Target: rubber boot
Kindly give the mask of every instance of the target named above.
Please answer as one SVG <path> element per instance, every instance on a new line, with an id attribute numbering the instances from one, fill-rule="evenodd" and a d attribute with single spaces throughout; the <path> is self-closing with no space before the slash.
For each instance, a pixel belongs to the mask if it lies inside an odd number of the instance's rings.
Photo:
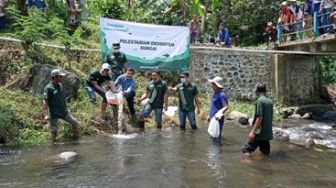
<path id="1" fill-rule="evenodd" d="M 162 123 L 157 123 L 157 129 L 162 129 Z"/>
<path id="2" fill-rule="evenodd" d="M 79 139 L 80 135 L 80 131 L 79 127 L 75 127 L 77 128 L 73 128 L 73 138 L 75 139 Z"/>
<path id="3" fill-rule="evenodd" d="M 145 127 L 145 122 L 140 120 L 138 123 L 138 125 L 140 129 L 144 129 Z"/>
<path id="4" fill-rule="evenodd" d="M 131 122 L 134 124 L 138 123 L 137 122 L 137 118 L 135 114 L 131 114 Z"/>
<path id="5" fill-rule="evenodd" d="M 57 133 L 55 132 L 51 132 L 51 139 L 50 137 L 51 142 L 57 142 Z"/>

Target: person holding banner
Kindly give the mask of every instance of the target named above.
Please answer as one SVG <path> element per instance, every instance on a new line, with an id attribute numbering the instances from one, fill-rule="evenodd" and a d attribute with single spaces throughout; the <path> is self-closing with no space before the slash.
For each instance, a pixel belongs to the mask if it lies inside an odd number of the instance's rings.
<path id="1" fill-rule="evenodd" d="M 162 114 L 163 110 L 167 110 L 168 105 L 168 101 L 167 86 L 166 82 L 161 79 L 160 72 L 156 71 L 153 71 L 151 75 L 152 81 L 149 82 L 145 92 L 142 96 L 138 101 L 138 103 L 140 103 L 144 100 L 148 98 L 148 101 L 140 114 L 139 125 L 140 128 L 144 129 L 145 124 L 144 119 L 145 118 L 149 117 L 149 116 L 153 109 L 155 112 L 155 120 L 157 124 L 157 128 L 160 129 L 162 128 Z"/>
<path id="2" fill-rule="evenodd" d="M 214 92 L 211 97 L 211 101 L 210 105 L 209 114 L 207 118 L 207 122 L 210 122 L 211 119 L 214 118 L 219 122 L 220 129 L 220 133 L 218 137 L 217 138 L 213 138 L 213 143 L 219 146 L 222 145 L 221 141 L 222 131 L 224 123 L 224 114 L 228 109 L 228 98 L 224 92 L 223 89 L 224 88 L 222 83 L 223 81 L 222 77 L 217 76 L 212 79 L 208 81 L 212 84 L 211 86 Z"/>
<path id="3" fill-rule="evenodd" d="M 126 56 L 124 53 L 120 52 L 120 49 L 121 47 L 119 42 L 114 42 L 112 45 L 113 51 L 112 51 L 106 56 L 105 63 L 108 63 L 111 67 L 111 73 L 110 73 L 113 80 L 117 79 L 118 77 L 124 73 L 126 73 L 127 67 L 127 61 Z"/>
<path id="4" fill-rule="evenodd" d="M 200 112 L 200 101 L 198 95 L 198 90 L 195 84 L 189 81 L 189 74 L 188 72 L 184 72 L 179 75 L 181 83 L 177 85 L 177 86 L 173 88 L 169 87 L 169 90 L 178 91 L 179 97 L 179 113 L 180 129 L 184 131 L 185 131 L 186 117 L 188 117 L 189 122 L 192 129 L 197 129 L 195 114 L 195 103 L 197 107 L 196 110 L 198 115 Z"/>
<path id="5" fill-rule="evenodd" d="M 110 68 L 109 64 L 104 63 L 101 67 L 101 69 L 93 72 L 88 75 L 84 82 L 84 86 L 89 96 L 90 100 L 91 103 L 95 104 L 96 102 L 96 97 L 95 92 L 97 92 L 103 99 L 102 105 L 101 106 L 102 112 L 106 112 L 105 111 L 107 107 L 107 100 L 105 94 L 106 92 L 102 85 L 105 81 L 109 81 L 109 86 L 114 92 L 115 88 L 114 83 L 109 75 Z"/>

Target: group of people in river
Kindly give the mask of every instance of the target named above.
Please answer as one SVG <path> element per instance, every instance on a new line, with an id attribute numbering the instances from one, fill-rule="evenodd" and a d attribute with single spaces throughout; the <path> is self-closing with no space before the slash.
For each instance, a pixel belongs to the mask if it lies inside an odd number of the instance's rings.
<path id="1" fill-rule="evenodd" d="M 96 104 L 96 93 L 103 98 L 101 108 L 103 114 L 106 111 L 108 104 L 106 96 L 106 91 L 102 84 L 107 81 L 108 89 L 116 93 L 118 88 L 127 102 L 132 121 L 137 119 L 134 107 L 135 102 L 140 104 L 142 102 L 145 104 L 139 115 L 138 121 L 134 121 L 142 131 L 145 127 L 145 118 L 149 117 L 154 110 L 156 126 L 160 130 L 162 127 L 162 119 L 163 111 L 166 111 L 168 107 L 168 91 L 177 92 L 179 100 L 178 112 L 179 120 L 179 126 L 182 131 L 186 131 L 186 119 L 188 118 L 191 129 L 197 130 L 196 115 L 200 113 L 200 105 L 199 92 L 196 84 L 190 81 L 188 72 L 183 72 L 179 74 L 180 83 L 173 87 L 168 86 L 166 82 L 162 79 L 159 71 L 152 71 L 150 80 L 143 95 L 135 101 L 137 84 L 133 77 L 135 70 L 127 67 L 127 60 L 125 54 L 120 51 L 120 43 L 117 42 L 112 44 L 112 49 L 105 59 L 100 69 L 91 73 L 85 78 L 84 85 L 89 97 L 90 102 Z M 51 82 L 44 88 L 44 119 L 49 120 L 51 132 L 51 138 L 52 142 L 56 142 L 57 134 L 57 123 L 58 119 L 62 119 L 67 122 L 73 127 L 73 138 L 79 138 L 80 134 L 80 129 L 79 122 L 68 112 L 66 104 L 64 90 L 62 84 L 65 74 L 62 70 L 58 69 L 51 70 Z M 242 151 L 246 154 L 251 154 L 258 146 L 263 154 L 268 155 L 270 152 L 270 147 L 269 140 L 273 139 L 272 126 L 272 119 L 273 107 L 272 100 L 266 96 L 266 85 L 259 82 L 256 86 L 255 92 L 258 97 L 255 109 L 255 115 L 252 128 L 248 135 L 248 140 Z M 209 122 L 213 118 L 218 121 L 220 132 L 219 137 L 213 138 L 213 143 L 217 145 L 222 145 L 222 131 L 224 123 L 224 113 L 229 109 L 229 102 L 228 97 L 224 91 L 223 77 L 217 76 L 209 80 L 213 93 L 211 97 L 209 112 L 206 121 Z M 117 106 L 113 105 L 113 116 L 117 118 L 116 112 Z"/>

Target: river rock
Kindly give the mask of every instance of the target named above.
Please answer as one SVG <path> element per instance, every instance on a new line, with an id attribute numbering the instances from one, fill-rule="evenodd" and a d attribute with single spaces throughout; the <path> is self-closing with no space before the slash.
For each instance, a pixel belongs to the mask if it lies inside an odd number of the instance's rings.
<path id="1" fill-rule="evenodd" d="M 306 113 L 300 118 L 305 119 L 311 119 L 313 114 L 312 112 L 308 112 Z"/>
<path id="2" fill-rule="evenodd" d="M 289 141 L 289 135 L 281 131 L 278 131 L 277 130 L 273 131 L 273 133 L 274 139 L 280 141 L 285 142 Z"/>
<path id="3" fill-rule="evenodd" d="M 322 117 L 324 120 L 329 121 L 336 121 L 336 111 L 328 111 L 324 113 Z"/>
<path id="4" fill-rule="evenodd" d="M 287 118 L 293 114 L 294 114 L 294 113 L 297 109 L 297 107 L 290 107 L 286 108 L 281 108 L 279 111 L 279 112 L 282 116 L 283 118 Z"/>
<path id="5" fill-rule="evenodd" d="M 301 115 L 299 114 L 293 114 L 291 115 L 287 118 L 294 119 L 302 119 Z"/>
<path id="6" fill-rule="evenodd" d="M 238 111 L 233 111 L 228 115 L 227 119 L 230 120 L 234 120 L 238 121 L 240 118 L 246 118 L 247 120 L 248 116 L 247 115 Z"/>
<path id="7" fill-rule="evenodd" d="M 249 119 L 247 118 L 242 117 L 238 119 L 238 122 L 243 125 L 248 125 L 249 123 Z"/>
<path id="8" fill-rule="evenodd" d="M 306 138 L 306 143 L 305 147 L 308 148 L 310 148 L 315 145 L 315 142 L 313 138 L 308 138 L 307 140 Z"/>
<path id="9" fill-rule="evenodd" d="M 63 152 L 50 157 L 49 156 L 48 162 L 50 165 L 55 166 L 61 165 L 65 165 L 72 162 L 77 158 L 78 154 L 76 152 L 70 151 L 65 151 L 67 152 Z"/>
<path id="10" fill-rule="evenodd" d="M 51 79 L 51 75 L 50 74 L 53 69 L 57 69 L 58 67 L 53 66 L 45 64 L 41 65 L 35 65 L 31 70 L 31 76 L 32 74 L 31 81 L 31 89 L 34 93 L 42 95 L 44 90 L 44 87 L 49 83 Z M 68 71 L 63 70 L 64 74 L 65 72 L 66 74 L 62 83 L 65 90 L 65 94 L 67 98 L 69 97 L 76 98 L 77 96 L 77 92 L 79 88 L 80 84 L 80 80 L 75 74 Z"/>

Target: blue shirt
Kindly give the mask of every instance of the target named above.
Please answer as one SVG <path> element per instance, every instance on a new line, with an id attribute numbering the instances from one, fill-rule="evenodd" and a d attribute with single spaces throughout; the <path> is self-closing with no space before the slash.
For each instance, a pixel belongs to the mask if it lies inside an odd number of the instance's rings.
<path id="1" fill-rule="evenodd" d="M 46 5 L 45 0 L 26 0 L 26 5 L 28 5 L 30 7 L 34 7 L 40 9 L 45 9 L 46 7 Z"/>
<path id="2" fill-rule="evenodd" d="M 222 91 L 217 91 L 216 93 L 215 91 L 211 97 L 211 101 L 209 113 L 210 119 L 215 116 L 215 115 L 218 111 L 224 107 L 224 105 L 228 105 L 228 98 L 224 92 Z"/>
<path id="3" fill-rule="evenodd" d="M 133 91 L 134 92 L 136 88 L 136 83 L 134 79 L 128 79 L 124 73 L 123 75 L 121 75 L 116 79 L 115 84 L 117 86 L 121 86 L 122 90 L 123 91 L 127 93 L 128 94 Z"/>
<path id="4" fill-rule="evenodd" d="M 223 28 L 225 29 L 219 31 L 218 33 L 218 37 L 220 41 L 225 43 L 225 46 L 228 46 L 229 48 L 230 44 L 230 39 L 229 30 L 227 28 Z"/>

